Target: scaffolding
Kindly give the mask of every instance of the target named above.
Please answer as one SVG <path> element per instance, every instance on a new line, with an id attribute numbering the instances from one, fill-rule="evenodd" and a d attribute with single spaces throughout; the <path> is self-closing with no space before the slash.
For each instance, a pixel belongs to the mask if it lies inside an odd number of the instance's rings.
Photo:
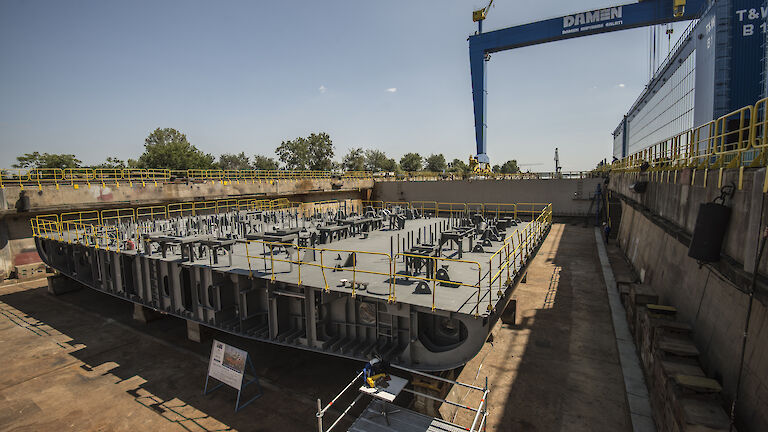
<path id="1" fill-rule="evenodd" d="M 443 382 L 451 385 L 464 387 L 472 391 L 481 392 L 482 396 L 479 405 L 475 408 L 417 391 L 406 387 L 402 391 L 440 403 L 446 404 L 475 413 L 472 423 L 469 427 L 455 424 L 433 417 L 429 417 L 444 426 L 453 427 L 463 431 L 476 432 L 485 431 L 488 414 L 488 400 L 489 392 L 487 375 L 483 387 L 480 387 L 415 370 L 395 365 L 389 367 L 433 380 Z M 349 412 L 360 400 L 366 393 L 360 392 L 351 403 L 347 405 L 344 409 L 328 428 L 324 430 L 323 420 L 326 413 L 341 397 L 351 389 L 356 388 L 356 384 L 360 385 L 365 382 L 361 379 L 364 371 L 360 371 L 328 404 L 323 407 L 321 400 L 317 399 L 317 410 L 316 414 L 318 425 L 318 432 L 331 432 L 345 417 L 350 416 Z M 390 412 L 390 415 L 396 413 L 413 416 L 428 417 L 414 411 L 408 410 L 402 407 L 396 406 L 398 410 Z M 370 410 L 364 410 L 357 419 L 349 431 L 364 431 L 368 429 L 355 426 Z M 373 399 L 371 404 L 384 402 Z M 388 429 L 394 431 L 400 429 Z M 386 424 L 389 425 L 389 419 Z"/>

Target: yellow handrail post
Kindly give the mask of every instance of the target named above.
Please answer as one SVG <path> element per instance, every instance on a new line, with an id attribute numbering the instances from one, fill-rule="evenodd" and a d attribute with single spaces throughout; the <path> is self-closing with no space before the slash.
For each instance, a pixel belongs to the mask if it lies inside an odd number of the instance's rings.
<path id="1" fill-rule="evenodd" d="M 352 294 L 352 298 L 356 298 L 356 270 L 357 258 L 357 254 L 353 252 L 352 254 L 353 260 L 353 267 Z"/>
<path id="2" fill-rule="evenodd" d="M 430 310 L 435 311 L 436 309 L 435 303 L 436 291 L 436 278 L 433 277 L 432 280 L 433 284 L 432 295 L 432 309 Z M 432 268 L 436 268 L 437 264 L 437 260 L 433 258 L 434 263 L 434 267 Z"/>
<path id="3" fill-rule="evenodd" d="M 329 292 L 329 287 L 327 281 L 326 276 L 324 272 L 325 269 L 323 257 L 323 251 L 321 248 L 320 253 L 320 258 L 321 264 L 320 262 L 321 273 L 323 277 L 325 288 L 325 293 Z"/>
<path id="4" fill-rule="evenodd" d="M 253 277 L 252 269 L 250 259 L 249 248 L 248 250 L 249 241 L 247 240 L 245 241 L 246 255 L 249 271 L 249 278 L 252 279 Z"/>
<path id="5" fill-rule="evenodd" d="M 270 263 L 271 281 L 273 282 L 275 281 L 274 260 L 274 245 L 270 245 Z"/>
<path id="6" fill-rule="evenodd" d="M 296 247 L 297 251 L 298 274 L 298 286 L 302 286 L 301 269 L 301 247 L 297 245 Z"/>
<path id="7" fill-rule="evenodd" d="M 396 300 L 395 288 L 394 279 L 395 278 L 393 266 L 393 261 L 391 256 L 389 256 L 389 269 L 390 274 L 389 281 L 389 290 L 390 292 L 388 302 L 393 304 Z"/>

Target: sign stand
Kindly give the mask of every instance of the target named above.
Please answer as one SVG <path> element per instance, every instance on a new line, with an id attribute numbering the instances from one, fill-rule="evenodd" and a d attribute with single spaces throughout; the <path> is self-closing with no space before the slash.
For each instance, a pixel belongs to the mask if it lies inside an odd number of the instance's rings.
<path id="1" fill-rule="evenodd" d="M 225 384 L 237 390 L 238 392 L 235 413 L 241 409 L 262 396 L 262 392 L 255 368 L 247 352 L 223 343 L 214 339 L 213 343 L 208 371 L 206 378 L 203 395 L 208 395 Z M 254 383 L 258 391 L 256 395 L 241 404 L 241 397 L 244 388 Z M 253 379 L 244 382 L 245 371 L 246 367 L 250 367 L 250 372 L 253 376 Z M 220 382 L 209 390 L 208 387 L 210 377 Z"/>

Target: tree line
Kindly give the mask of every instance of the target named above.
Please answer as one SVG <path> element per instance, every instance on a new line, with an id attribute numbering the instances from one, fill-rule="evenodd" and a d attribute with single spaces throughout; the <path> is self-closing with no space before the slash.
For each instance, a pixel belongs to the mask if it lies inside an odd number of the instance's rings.
<path id="1" fill-rule="evenodd" d="M 211 154 L 203 152 L 189 142 L 185 134 L 173 128 L 156 128 L 145 140 L 143 153 L 136 159 L 122 160 L 109 157 L 101 164 L 89 166 L 90 168 L 119 169 L 127 168 L 184 170 L 191 169 L 253 170 L 306 170 L 329 171 L 335 170 L 385 172 L 413 172 L 422 171 L 464 174 L 470 169 L 464 161 L 456 159 L 448 163 L 443 154 L 432 154 L 423 158 L 419 153 L 407 153 L 399 161 L 388 157 L 384 151 L 372 149 L 352 148 L 342 159 L 340 163 L 334 160 L 335 150 L 330 136 L 323 132 L 282 142 L 275 150 L 276 159 L 262 155 L 249 156 L 244 151 L 237 154 L 225 153 L 216 158 Z M 62 169 L 83 167 L 82 162 L 73 154 L 55 154 L 34 152 L 18 156 L 14 168 L 57 168 Z M 494 165 L 493 171 L 499 173 L 520 173 L 516 160 L 510 160 L 501 165 Z"/>

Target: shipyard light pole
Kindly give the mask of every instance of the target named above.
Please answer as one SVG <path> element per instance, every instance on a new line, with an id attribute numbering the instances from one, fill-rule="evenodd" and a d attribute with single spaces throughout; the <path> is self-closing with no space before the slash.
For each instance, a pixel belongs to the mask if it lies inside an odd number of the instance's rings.
<path id="1" fill-rule="evenodd" d="M 583 12 L 482 33 L 482 24 L 492 3 L 485 8 L 473 12 L 473 20 L 478 22 L 478 32 L 469 37 L 469 47 L 477 155 L 476 160 L 486 170 L 490 161 L 487 153 L 486 136 L 486 64 L 492 53 L 533 45 L 591 35 L 673 22 L 696 19 L 703 12 L 708 0 L 646 0 L 630 4 Z"/>

